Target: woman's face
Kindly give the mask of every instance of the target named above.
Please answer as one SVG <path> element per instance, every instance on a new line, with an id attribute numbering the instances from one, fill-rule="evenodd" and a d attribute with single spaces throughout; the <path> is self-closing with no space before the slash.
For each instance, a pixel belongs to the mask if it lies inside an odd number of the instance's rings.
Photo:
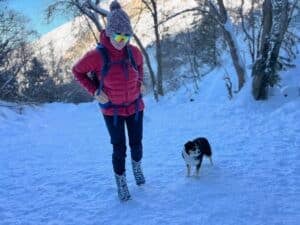
<path id="1" fill-rule="evenodd" d="M 118 33 L 114 33 L 112 37 L 110 37 L 110 41 L 113 46 L 117 49 L 120 50 L 124 48 L 129 41 L 130 39 L 130 35 Z"/>

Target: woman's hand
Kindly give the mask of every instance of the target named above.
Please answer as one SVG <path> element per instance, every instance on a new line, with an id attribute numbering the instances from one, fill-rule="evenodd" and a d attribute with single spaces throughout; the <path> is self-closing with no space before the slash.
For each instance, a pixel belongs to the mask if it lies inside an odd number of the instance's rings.
<path id="1" fill-rule="evenodd" d="M 101 89 L 100 93 L 99 90 L 96 90 L 94 94 L 94 97 L 99 103 L 104 104 L 108 102 L 109 101 L 108 97 Z"/>
<path id="2" fill-rule="evenodd" d="M 143 95 L 145 93 L 146 89 L 144 84 L 142 82 L 140 88 L 140 93 Z"/>

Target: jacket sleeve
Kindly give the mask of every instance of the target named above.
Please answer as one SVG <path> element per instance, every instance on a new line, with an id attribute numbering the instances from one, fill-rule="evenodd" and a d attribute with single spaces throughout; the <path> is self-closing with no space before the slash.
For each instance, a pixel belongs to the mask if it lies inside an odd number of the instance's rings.
<path id="1" fill-rule="evenodd" d="M 87 75 L 90 72 L 97 72 L 98 68 L 97 63 L 100 64 L 100 58 L 98 53 L 94 50 L 92 50 L 84 55 L 77 63 L 73 66 L 72 71 L 77 81 L 92 95 L 94 95 L 94 93 L 97 89 L 98 88 Z"/>

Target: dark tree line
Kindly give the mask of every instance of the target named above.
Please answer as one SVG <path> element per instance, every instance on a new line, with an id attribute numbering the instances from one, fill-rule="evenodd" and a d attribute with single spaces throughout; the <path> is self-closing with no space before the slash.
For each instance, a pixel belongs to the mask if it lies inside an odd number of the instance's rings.
<path id="1" fill-rule="evenodd" d="M 18 85 L 17 76 L 22 70 L 24 66 L 20 63 L 16 63 L 14 59 L 20 56 L 23 48 L 25 44 L 29 37 L 33 35 L 33 31 L 29 30 L 27 27 L 27 20 L 23 16 L 7 7 L 7 1 L 1 0 L 0 3 L 0 99 L 8 100 L 12 101 L 18 99 Z"/>
<path id="2" fill-rule="evenodd" d="M 28 27 L 29 20 L 18 12 L 8 8 L 7 1 L 0 0 L 0 87 L 0 100 L 11 102 L 38 104 L 48 102 L 55 102 L 59 101 L 70 102 L 78 102 L 91 100 L 91 98 L 79 88 L 77 82 L 65 83 L 61 82 L 59 77 L 63 71 L 62 70 L 63 60 L 58 60 L 53 52 L 54 50 L 49 47 L 49 55 L 45 56 L 40 55 L 33 44 L 32 40 L 37 37 L 37 33 Z M 45 63 L 48 59 L 50 66 Z"/>

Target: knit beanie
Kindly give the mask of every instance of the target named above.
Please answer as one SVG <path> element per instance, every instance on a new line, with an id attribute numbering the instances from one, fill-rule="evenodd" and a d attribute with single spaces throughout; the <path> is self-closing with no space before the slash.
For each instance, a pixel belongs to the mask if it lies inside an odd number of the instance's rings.
<path id="1" fill-rule="evenodd" d="M 109 37 L 113 37 L 111 36 L 115 33 L 122 33 L 132 35 L 133 33 L 132 27 L 131 26 L 130 19 L 126 12 L 122 9 L 119 3 L 115 0 L 111 2 L 110 7 L 110 12 L 107 17 L 106 34 Z"/>

